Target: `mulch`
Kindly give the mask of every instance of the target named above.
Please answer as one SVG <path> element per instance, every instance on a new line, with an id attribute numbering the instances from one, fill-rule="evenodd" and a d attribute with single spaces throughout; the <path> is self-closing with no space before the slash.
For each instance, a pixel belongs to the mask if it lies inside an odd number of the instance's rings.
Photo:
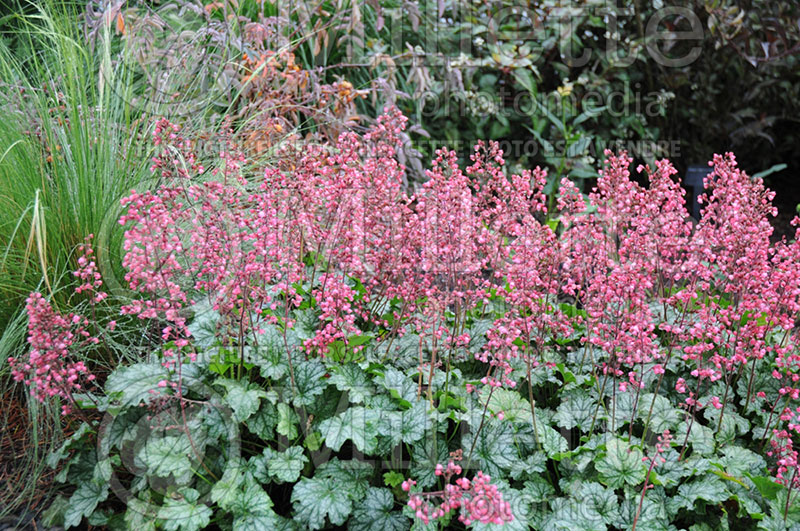
<path id="1" fill-rule="evenodd" d="M 0 512 L 5 512 L 22 490 L 29 489 L 31 480 L 36 480 L 35 488 L 30 491 L 31 495 L 22 507 L 13 507 L 11 513 L 0 520 L 0 531 L 7 529 L 44 529 L 43 525 L 37 523 L 38 514 L 47 508 L 52 490 L 54 478 L 58 471 L 48 468 L 35 477 L 31 477 L 28 453 L 33 443 L 33 427 L 24 402 L 11 391 L 0 396 L 0 407 L 3 422 L 0 431 Z M 40 433 L 40 437 L 47 436 L 47 433 Z"/>

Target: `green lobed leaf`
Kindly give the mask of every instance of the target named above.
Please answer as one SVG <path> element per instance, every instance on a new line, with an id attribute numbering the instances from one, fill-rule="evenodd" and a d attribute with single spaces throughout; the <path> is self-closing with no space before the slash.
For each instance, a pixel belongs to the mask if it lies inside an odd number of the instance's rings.
<path id="1" fill-rule="evenodd" d="M 399 511 L 393 511 L 395 501 L 390 489 L 370 487 L 363 501 L 357 505 L 352 517 L 348 523 L 348 529 L 356 531 L 404 531 L 410 527 L 410 520 Z"/>
<path id="2" fill-rule="evenodd" d="M 64 525 L 66 529 L 79 525 L 83 517 L 89 517 L 95 510 L 98 504 L 106 499 L 108 495 L 108 483 L 100 481 L 90 481 L 83 484 L 74 492 L 70 498 L 64 514 Z"/>
<path id="3" fill-rule="evenodd" d="M 592 424 L 596 408 L 596 401 L 589 396 L 585 391 L 578 391 L 565 394 L 561 400 L 556 412 L 554 419 L 558 426 L 563 428 L 570 429 L 577 427 L 584 432 L 588 431 Z"/>
<path id="4" fill-rule="evenodd" d="M 553 486 L 542 476 L 536 476 L 529 480 L 524 482 L 524 493 L 532 502 L 537 503 L 543 502 L 551 498 L 555 491 Z"/>
<path id="5" fill-rule="evenodd" d="M 312 416 L 317 419 L 325 419 L 330 418 L 339 413 L 347 409 L 350 405 L 346 393 L 337 390 L 335 386 L 327 386 L 321 394 L 316 396 L 312 405 L 306 407 L 305 412 L 308 416 Z"/>
<path id="6" fill-rule="evenodd" d="M 714 504 L 727 500 L 730 496 L 722 480 L 715 476 L 711 475 L 707 475 L 679 486 L 677 496 L 671 499 L 669 505 L 670 509 L 673 514 L 677 512 L 677 508 L 683 508 L 692 510 L 696 501 L 701 500 Z"/>
<path id="7" fill-rule="evenodd" d="M 800 531 L 800 525 L 796 524 L 788 526 L 782 515 L 773 515 L 775 516 L 770 516 L 757 522 L 757 529 L 767 531 Z"/>
<path id="8" fill-rule="evenodd" d="M 632 392 L 618 392 L 607 399 L 607 415 L 602 406 L 598 411 L 598 420 L 605 419 L 613 420 L 613 427 L 616 429 L 629 423 L 633 417 L 635 404 L 635 394 Z"/>
<path id="9" fill-rule="evenodd" d="M 61 461 L 69 454 L 69 450 L 77 446 L 81 441 L 85 435 L 91 431 L 89 424 L 81 423 L 77 430 L 74 433 L 64 440 L 60 447 L 49 454 L 46 459 L 47 465 L 51 468 L 56 468 Z"/>
<path id="10" fill-rule="evenodd" d="M 338 390 L 347 392 L 350 402 L 355 403 L 363 403 L 368 396 L 374 392 L 374 387 L 368 378 L 367 374 L 356 363 L 348 363 L 333 367 L 330 379 L 330 383 L 335 385 Z"/>
<path id="11" fill-rule="evenodd" d="M 715 434 L 715 438 L 718 445 L 730 445 L 735 443 L 737 433 L 744 435 L 750 430 L 750 423 L 744 418 L 730 408 L 726 408 L 722 418 L 721 426 L 719 422 L 721 411 L 713 407 L 706 407 L 703 411 L 703 415 L 707 419 Z M 702 402 L 706 402 L 705 398 Z"/>
<path id="12" fill-rule="evenodd" d="M 248 429 L 264 441 L 272 440 L 274 432 L 279 420 L 278 411 L 274 405 L 264 400 L 260 404 L 259 408 L 256 413 L 247 419 L 246 424 Z"/>
<path id="13" fill-rule="evenodd" d="M 292 482 L 297 481 L 304 466 L 308 459 L 304 454 L 303 448 L 299 446 L 292 446 L 283 451 L 279 452 L 267 447 L 264 452 L 265 459 L 266 457 L 268 474 L 280 482 Z"/>
<path id="14" fill-rule="evenodd" d="M 392 395 L 395 399 L 399 400 L 402 405 L 406 407 L 410 406 L 416 399 L 418 390 L 417 386 L 407 375 L 398 370 L 391 367 L 386 369 L 380 382 Z"/>
<path id="15" fill-rule="evenodd" d="M 346 493 L 347 485 L 332 478 L 302 478 L 293 488 L 291 498 L 295 511 L 295 518 L 312 530 L 321 529 L 325 524 L 326 516 L 333 525 L 342 526 L 352 511 L 353 503 Z"/>
<path id="16" fill-rule="evenodd" d="M 135 440 L 139 428 L 138 422 L 145 414 L 144 408 L 132 408 L 123 410 L 111 418 L 111 422 L 106 425 L 107 429 L 101 431 L 102 435 L 98 443 L 100 451 L 106 454 L 110 452 L 112 448 L 121 448 L 128 441 Z"/>
<path id="17" fill-rule="evenodd" d="M 766 469 L 766 463 L 763 457 L 748 449 L 738 446 L 728 446 L 721 449 L 722 456 L 717 458 L 717 463 L 728 473 L 735 476 L 743 476 L 749 473 L 756 474 L 760 471 Z"/>
<path id="18" fill-rule="evenodd" d="M 644 423 L 647 419 L 649 413 L 650 415 L 650 422 L 648 429 L 653 433 L 659 434 L 668 429 L 673 430 L 676 425 L 680 422 L 680 413 L 670 400 L 663 396 L 650 393 L 644 393 L 640 398 L 638 412 L 638 416 Z M 652 413 L 649 412 L 652 405 Z"/>
<path id="19" fill-rule="evenodd" d="M 135 406 L 142 402 L 149 402 L 153 395 L 149 391 L 158 389 L 158 383 L 163 380 L 169 380 L 169 373 L 162 365 L 155 363 L 138 363 L 133 365 L 120 367 L 110 374 L 106 382 L 105 391 L 109 396 L 119 401 L 122 407 Z"/>
<path id="20" fill-rule="evenodd" d="M 342 483 L 347 485 L 347 489 L 344 493 L 356 502 L 364 496 L 369 485 L 368 479 L 373 475 L 374 467 L 370 463 L 358 460 L 340 460 L 335 457 L 318 467 L 315 474 L 315 477 L 334 479 Z"/>
<path id="21" fill-rule="evenodd" d="M 138 494 L 145 499 L 133 497 L 129 498 L 126 503 L 127 507 L 123 519 L 127 529 L 142 531 L 155 531 L 157 522 L 157 514 L 146 500 L 149 500 L 149 491 Z"/>
<path id="22" fill-rule="evenodd" d="M 401 442 L 409 444 L 415 443 L 423 438 L 432 428 L 432 423 L 428 417 L 428 402 L 423 400 L 415 400 L 411 408 L 401 411 L 392 411 L 384 412 L 381 416 L 383 422 L 379 429 L 381 435 L 388 435 L 395 445 Z"/>
<path id="23" fill-rule="evenodd" d="M 298 438 L 298 432 L 299 418 L 294 410 L 285 403 L 282 402 L 277 405 L 278 420 L 276 430 L 279 434 L 284 436 L 291 440 Z"/>
<path id="24" fill-rule="evenodd" d="M 537 413 L 537 433 L 539 442 L 542 448 L 548 457 L 556 457 L 560 454 L 567 452 L 569 448 L 568 442 L 560 432 L 542 422 L 539 422 Z"/>
<path id="25" fill-rule="evenodd" d="M 506 420 L 513 422 L 531 422 L 531 415 L 530 402 L 515 391 L 502 388 L 498 388 L 493 391 L 488 407 L 495 415 L 502 411 Z"/>
<path id="26" fill-rule="evenodd" d="M 778 492 L 785 488 L 784 486 L 776 482 L 773 478 L 764 476 L 752 476 L 748 474 L 748 476 L 756 486 L 758 490 L 765 499 L 772 500 L 776 499 Z"/>
<path id="27" fill-rule="evenodd" d="M 404 475 L 396 471 L 391 471 L 383 474 L 384 484 L 387 486 L 394 488 L 400 486 L 402 482 L 406 479 Z"/>
<path id="28" fill-rule="evenodd" d="M 691 423 L 691 430 L 687 442 L 691 443 L 693 451 L 702 456 L 706 456 L 711 455 L 714 451 L 714 433 L 710 428 L 703 426 L 696 421 L 684 421 L 679 426 L 674 439 L 682 441 L 686 438 L 689 422 Z"/>
<path id="29" fill-rule="evenodd" d="M 439 440 L 435 437 L 431 437 L 425 439 L 412 447 L 410 477 L 414 478 L 420 488 L 427 488 L 434 484 L 436 480 L 434 469 L 437 464 L 446 463 L 449 455 L 448 449 L 444 440 Z"/>
<path id="30" fill-rule="evenodd" d="M 64 522 L 64 518 L 65 512 L 69 506 L 69 502 L 67 498 L 59 494 L 50 504 L 48 508 L 42 512 L 40 522 L 47 527 L 55 527 Z"/>
<path id="31" fill-rule="evenodd" d="M 168 531 L 196 531 L 206 527 L 210 522 L 212 510 L 204 504 L 197 501 L 199 496 L 196 490 L 189 488 L 184 488 L 172 496 L 165 496 L 164 505 L 158 510 L 158 518 L 163 521 L 163 528 Z"/>
<path id="32" fill-rule="evenodd" d="M 146 468 L 149 474 L 165 477 L 172 473 L 178 475 L 191 469 L 190 456 L 194 454 L 190 442 L 185 435 L 181 434 L 148 439 L 138 454 L 139 458 Z"/>
<path id="33" fill-rule="evenodd" d="M 229 510 L 235 502 L 240 491 L 240 487 L 244 480 L 244 467 L 241 461 L 237 460 L 228 463 L 221 478 L 215 483 L 210 492 L 210 498 L 212 502 L 216 503 L 223 509 Z"/>
<path id="34" fill-rule="evenodd" d="M 347 440 L 352 440 L 356 447 L 362 452 L 370 454 L 375 451 L 381 420 L 380 413 L 371 409 L 360 407 L 351 407 L 341 414 L 322 422 L 319 428 L 325 440 L 325 444 L 334 451 L 339 451 L 343 443 Z"/>
<path id="35" fill-rule="evenodd" d="M 295 366 L 295 378 L 296 392 L 293 402 L 296 407 L 311 405 L 314 401 L 314 397 L 323 393 L 329 382 L 325 378 L 326 370 L 320 361 L 315 360 L 301 361 Z"/>
<path id="36" fill-rule="evenodd" d="M 231 421 L 231 410 L 226 404 L 216 402 L 218 398 L 214 397 L 204 405 L 201 413 L 202 423 L 202 431 L 210 438 L 214 440 L 227 440 L 231 435 L 231 431 L 235 429 L 235 425 Z"/>
<path id="37" fill-rule="evenodd" d="M 395 337 L 391 342 L 389 346 L 392 358 L 398 366 L 412 366 L 417 360 L 419 350 L 420 338 L 418 334 L 412 333 L 407 333 L 400 337 Z"/>
<path id="38" fill-rule="evenodd" d="M 592 509 L 588 507 L 583 506 L 579 500 L 564 498 L 555 498 L 550 501 L 552 511 L 546 514 L 541 529 L 544 531 L 569 531 L 573 530 L 590 531 L 605 531 L 607 527 L 601 515 Z"/>
<path id="39" fill-rule="evenodd" d="M 605 524 L 611 525 L 619 519 L 619 501 L 616 495 L 612 489 L 604 487 L 598 483 L 592 482 L 584 482 L 578 490 L 575 497 L 580 500 L 584 504 L 600 515 Z"/>
<path id="40" fill-rule="evenodd" d="M 668 514 L 663 494 L 660 495 L 652 490 L 646 493 L 637 522 L 636 529 L 646 531 L 662 531 L 666 529 L 675 529 L 669 525 Z M 641 492 L 638 492 L 636 496 L 629 496 L 624 498 L 620 505 L 620 519 L 615 527 L 623 529 L 630 529 L 636 516 L 640 499 Z"/>
<path id="41" fill-rule="evenodd" d="M 791 529 L 796 529 L 800 528 L 800 505 L 796 501 L 788 504 L 788 511 L 786 511 L 787 503 L 787 496 L 791 495 L 794 500 L 795 492 L 790 493 L 787 488 L 781 488 L 777 493 L 775 498 L 768 501 L 771 515 L 777 515 L 785 520 L 785 525 Z"/>
<path id="42" fill-rule="evenodd" d="M 642 462 L 643 454 L 638 448 L 632 446 L 618 438 L 611 438 L 606 443 L 606 452 L 595 460 L 595 468 L 599 472 L 601 481 L 606 485 L 613 488 L 621 487 L 626 484 L 633 486 L 643 483 L 646 473 L 646 465 Z"/>
<path id="43" fill-rule="evenodd" d="M 234 515 L 233 531 L 264 531 L 276 529 L 279 525 L 280 519 L 273 509 L 273 503 L 267 492 L 251 478 L 246 478 L 243 487 L 235 499 L 232 511 Z"/>
<path id="44" fill-rule="evenodd" d="M 511 468 L 510 475 L 513 479 L 531 479 L 539 477 L 539 474 L 545 471 L 547 462 L 547 456 L 542 452 L 537 452 L 524 458 L 525 459 L 515 461 Z"/>
<path id="45" fill-rule="evenodd" d="M 259 368 L 262 377 L 273 380 L 279 380 L 285 376 L 288 372 L 288 355 L 286 351 L 286 343 L 283 334 L 277 326 L 270 324 L 262 327 L 263 333 L 258 336 L 258 345 L 252 348 L 250 360 Z"/>
<path id="46" fill-rule="evenodd" d="M 314 337 L 319 321 L 317 314 L 311 307 L 303 310 L 295 310 L 294 314 L 295 320 L 294 330 L 299 340 L 303 341 Z"/>
<path id="47" fill-rule="evenodd" d="M 686 476 L 690 473 L 681 461 L 679 463 L 679 453 L 672 448 L 668 448 L 659 455 L 665 460 L 664 464 L 657 460 L 653 470 L 657 475 L 657 479 L 660 484 L 665 487 L 671 487 L 677 485 Z"/>
<path id="48" fill-rule="evenodd" d="M 225 399 L 233 410 L 235 419 L 239 422 L 243 422 L 253 415 L 259 408 L 260 400 L 267 396 L 265 391 L 252 384 L 243 380 L 219 379 L 218 383 L 224 387 L 227 391 Z"/>
<path id="49" fill-rule="evenodd" d="M 486 421 L 481 431 L 477 435 L 477 441 L 474 447 L 473 457 L 478 459 L 482 471 L 494 477 L 502 476 L 506 470 L 510 470 L 519 459 L 514 429 L 509 422 L 495 420 Z M 472 440 L 470 440 L 467 447 L 472 447 Z"/>
<path id="50" fill-rule="evenodd" d="M 306 448 L 313 452 L 317 451 L 321 448 L 322 444 L 322 438 L 320 432 L 312 432 L 305 437 L 303 444 Z"/>
<path id="51" fill-rule="evenodd" d="M 192 310 L 194 314 L 190 323 L 187 327 L 192 337 L 192 344 L 205 350 L 213 346 L 216 342 L 217 325 L 221 319 L 219 312 L 213 309 L 212 305 L 205 299 L 203 299 L 192 306 Z"/>

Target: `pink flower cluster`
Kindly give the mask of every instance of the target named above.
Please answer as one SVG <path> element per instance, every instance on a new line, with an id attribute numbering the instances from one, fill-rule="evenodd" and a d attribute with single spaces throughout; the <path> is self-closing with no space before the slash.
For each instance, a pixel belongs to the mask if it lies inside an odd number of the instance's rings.
<path id="1" fill-rule="evenodd" d="M 72 274 L 83 283 L 75 288 L 75 293 L 81 293 L 86 292 L 92 294 L 91 304 L 95 304 L 100 302 L 107 298 L 108 294 L 100 289 L 103 285 L 102 278 L 94 258 L 94 252 L 91 246 L 92 233 L 85 238 L 85 242 L 77 247 L 80 254 L 78 261 L 79 268 Z"/>
<path id="2" fill-rule="evenodd" d="M 706 208 L 696 228 L 689 219 L 674 167 L 666 160 L 638 170 L 649 177 L 649 187 L 638 186 L 630 177 L 630 156 L 610 154 L 587 203 L 570 180 L 562 180 L 555 212 L 549 212 L 545 193 L 547 173 L 540 169 L 508 176 L 497 144 L 479 144 L 466 171 L 459 169 L 454 152 L 438 150 L 426 183 L 410 196 L 404 189 L 404 169 L 394 157 L 406 119 L 391 107 L 364 136 L 343 132 L 334 146 L 311 146 L 291 164 L 266 169 L 256 192 L 244 193 L 243 160 L 232 145 L 222 155 L 224 182 L 196 180 L 204 170 L 178 127 L 163 120 L 156 123 L 154 169 L 161 171 L 166 184 L 154 192 L 133 193 L 123 201 L 129 210 L 119 221 L 127 225 L 125 262 L 131 286 L 149 296 L 128 306 L 128 313 L 167 320 L 173 337 L 187 336 L 184 308 L 202 291 L 223 314 L 241 315 L 243 309 L 277 308 L 276 295 L 295 305 L 309 292 L 326 307 L 321 327 L 306 347 L 324 354 L 333 340 L 346 342 L 358 333 L 358 323 L 393 324 L 392 337 L 411 325 L 423 336 L 426 350 L 457 343 L 460 332 L 441 319 L 445 311 L 463 312 L 483 302 L 492 290 L 503 297 L 510 308 L 490 332 L 486 349 L 476 355 L 491 367 L 486 383 L 511 385 L 509 360 L 523 356 L 535 369 L 548 342 L 582 327 L 587 348 L 597 349 L 600 373 L 614 380 L 622 391 L 645 386 L 644 365 L 655 363 L 662 376 L 674 354 L 693 366 L 685 387 L 729 379 L 745 364 L 774 352 L 780 367 L 794 366 L 792 344 L 770 345 L 765 337 L 773 325 L 788 327 L 800 308 L 798 292 L 790 286 L 800 275 L 797 244 L 770 245 L 771 192 L 737 168 L 733 155 L 715 156 L 707 183 Z M 569 297 L 586 310 L 586 317 L 566 316 L 557 302 Z M 252 312 L 243 326 L 257 332 L 259 320 L 277 318 Z M 699 409 L 700 388 L 689 388 L 686 406 Z M 666 351 L 660 347 L 659 332 L 672 338 Z M 545 217 L 558 215 L 559 231 Z M 364 287 L 358 294 L 352 290 L 353 278 Z"/>
<path id="3" fill-rule="evenodd" d="M 30 387 L 31 395 L 41 401 L 56 396 L 62 399 L 62 414 L 69 414 L 74 404 L 73 393 L 82 391 L 85 383 L 95 379 L 83 361 L 74 359 L 78 353 L 101 341 L 89 331 L 91 323 L 87 318 L 75 313 L 60 314 L 40 292 L 32 292 L 26 302 L 26 311 L 28 318 L 28 343 L 30 348 L 23 359 L 9 358 L 14 380 L 23 382 Z M 81 283 L 73 289 L 76 294 L 90 295 L 88 302 L 92 307 L 106 299 L 108 295 L 102 290 L 103 282 L 96 263 L 91 243 L 93 237 L 90 233 L 77 248 L 78 255 L 78 268 L 72 274 Z M 109 331 L 116 327 L 116 321 L 110 320 L 106 325 Z"/>
<path id="4" fill-rule="evenodd" d="M 791 437 L 790 431 L 774 429 L 773 434 L 774 438 L 770 440 L 771 449 L 765 453 L 774 459 L 776 464 L 774 472 L 778 483 L 782 484 L 788 487 L 797 488 L 800 484 L 800 478 L 797 474 L 798 466 L 798 451 L 793 449 L 793 441 Z"/>
<path id="5" fill-rule="evenodd" d="M 152 157 L 151 172 L 159 172 L 162 178 L 168 179 L 177 176 L 186 179 L 194 174 L 204 173 L 204 167 L 198 163 L 196 155 L 193 150 L 192 142 L 180 134 L 181 129 L 179 125 L 170 123 L 165 117 L 155 122 L 152 140 L 157 153 Z"/>
<path id="6" fill-rule="evenodd" d="M 417 483 L 411 479 L 405 480 L 400 487 L 409 494 L 408 506 L 414 510 L 416 517 L 426 524 L 433 520 L 443 517 L 456 509 L 460 510 L 459 520 L 466 525 L 476 522 L 487 524 L 502 524 L 514 520 L 509 503 L 504 500 L 496 485 L 490 483 L 491 477 L 479 471 L 472 481 L 464 477 L 457 478 L 452 484 L 450 480 L 461 473 L 463 469 L 452 460 L 445 466 L 436 464 L 435 475 L 443 478 L 445 482 L 444 490 L 435 492 L 410 492 Z M 442 499 L 438 505 L 432 506 L 429 500 L 435 498 Z"/>
<path id="7" fill-rule="evenodd" d="M 31 348 L 24 359 L 9 358 L 14 380 L 23 382 L 30 387 L 30 394 L 42 402 L 51 397 L 59 397 L 63 399 L 62 414 L 66 415 L 70 412 L 74 402 L 72 394 L 83 389 L 82 381 L 91 382 L 95 378 L 83 362 L 74 360 L 74 350 L 86 345 L 99 342 L 85 329 L 89 324 L 87 319 L 76 314 L 60 315 L 40 293 L 33 293 L 27 298 L 26 307 L 28 318 L 28 342 Z"/>

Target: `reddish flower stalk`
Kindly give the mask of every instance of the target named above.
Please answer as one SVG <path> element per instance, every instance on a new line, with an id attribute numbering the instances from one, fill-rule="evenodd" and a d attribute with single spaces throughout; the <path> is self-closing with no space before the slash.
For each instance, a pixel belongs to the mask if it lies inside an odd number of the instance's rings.
<path id="1" fill-rule="evenodd" d="M 655 448 L 655 453 L 651 456 L 643 458 L 643 462 L 649 462 L 649 467 L 646 475 L 644 484 L 635 516 L 632 525 L 632 531 L 635 531 L 641 512 L 645 495 L 648 489 L 653 487 L 649 483 L 651 473 L 657 462 L 663 464 L 667 461 L 660 454 L 669 449 L 672 440 L 672 436 L 669 430 L 665 430 L 662 434 L 658 436 L 658 441 Z"/>

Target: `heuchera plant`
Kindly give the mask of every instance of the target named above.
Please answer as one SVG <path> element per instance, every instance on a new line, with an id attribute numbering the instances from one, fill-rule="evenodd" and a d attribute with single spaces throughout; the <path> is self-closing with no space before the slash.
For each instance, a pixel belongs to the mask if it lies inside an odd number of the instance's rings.
<path id="1" fill-rule="evenodd" d="M 646 188 L 630 180 L 631 157 L 610 153 L 588 198 L 564 178 L 553 210 L 548 208 L 546 171 L 539 168 L 509 176 L 496 143 L 478 144 L 465 171 L 452 151 L 439 150 L 422 187 L 407 191 L 396 153 L 406 119 L 390 107 L 366 134 L 342 133 L 335 145 L 313 145 L 255 176 L 246 173 L 247 162 L 229 141 L 212 171 L 205 170 L 180 128 L 162 119 L 155 126 L 153 169 L 164 183 L 155 190 L 133 191 L 123 201 L 125 279 L 135 296 L 122 304 L 122 318 L 155 331 L 153 358 L 113 372 L 96 404 L 125 426 L 137 413 L 119 411 L 165 408 L 170 402 L 184 408 L 214 401 L 188 388 L 187 379 L 198 378 L 217 391 L 244 433 L 265 450 L 233 464 L 203 459 L 201 448 L 225 447 L 220 425 L 195 442 L 186 427 L 170 437 L 186 441 L 209 488 L 183 474 L 189 461 L 165 468 L 140 452 L 145 474 L 174 478 L 177 490 L 155 495 L 139 482 L 130 486 L 133 498 L 163 507 L 145 515 L 155 525 L 196 529 L 209 523 L 212 505 L 233 528 L 253 518 L 276 525 L 290 514 L 276 514 L 269 496 L 290 483 L 294 522 L 316 529 L 329 523 L 367 529 L 370 521 L 401 528 L 431 524 L 452 525 L 453 510 L 463 526 L 518 524 L 538 528 L 670 528 L 691 521 L 696 511 L 709 511 L 719 523 L 771 529 L 800 521 L 793 504 L 798 478 L 793 438 L 800 430 L 797 318 L 800 310 L 800 243 L 772 240 L 773 193 L 738 168 L 732 153 L 713 157 L 700 221 L 690 220 L 675 169 L 667 160 L 636 168 L 650 181 Z M 60 396 L 69 409 L 89 370 L 76 354 L 83 342 L 97 342 L 117 321 L 92 324 L 78 315 L 62 316 L 36 292 L 29 299 L 31 353 L 11 364 L 37 397 Z M 87 242 L 77 275 L 92 304 L 108 304 Z M 354 452 L 378 460 L 386 471 L 382 485 L 373 466 L 345 471 L 341 463 Z M 72 525 L 89 516 L 109 492 L 98 479 L 93 502 L 64 516 Z M 101 445 L 123 454 L 130 441 L 122 437 Z M 322 445 L 337 461 L 319 464 Z M 406 512 L 393 511 L 394 498 L 404 501 Z M 243 500 L 266 500 L 258 511 Z M 195 516 L 176 525 L 173 514 Z M 187 507 L 174 509 L 173 494 Z"/>

